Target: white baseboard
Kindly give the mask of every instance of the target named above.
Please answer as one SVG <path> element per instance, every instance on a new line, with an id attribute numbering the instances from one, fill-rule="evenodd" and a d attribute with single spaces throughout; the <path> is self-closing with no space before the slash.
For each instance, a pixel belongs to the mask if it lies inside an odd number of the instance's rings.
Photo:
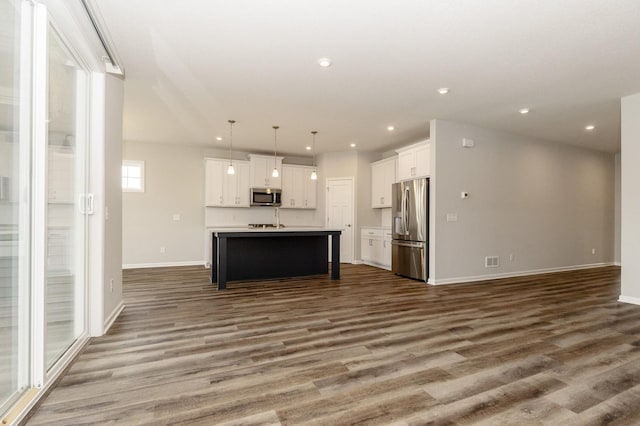
<path id="1" fill-rule="evenodd" d="M 562 267 L 540 269 L 511 272 L 495 274 L 474 276 L 466 276 L 433 280 L 429 279 L 428 283 L 438 285 L 473 282 L 515 277 L 542 274 L 570 271 L 595 268 L 608 266 L 612 266 L 613 262 L 606 262 L 602 263 L 588 264 Z"/>
<path id="2" fill-rule="evenodd" d="M 199 259 L 199 261 L 185 261 L 173 262 L 151 263 L 127 264 L 122 264 L 122 269 L 150 268 L 163 267 L 188 266 L 199 266 L 204 265 L 207 263 Z"/>
<path id="3" fill-rule="evenodd" d="M 613 265 L 618 266 L 622 267 L 620 266 L 622 266 L 621 262 L 614 262 Z"/>
<path id="4" fill-rule="evenodd" d="M 640 298 L 636 297 L 626 296 L 620 295 L 618 301 L 624 303 L 628 303 L 638 305 L 640 305 Z"/>
<path id="5" fill-rule="evenodd" d="M 105 321 L 104 320 L 103 329 L 103 335 L 106 334 L 117 318 L 123 310 L 124 310 L 125 306 L 122 300 L 120 302 Z"/>
<path id="6" fill-rule="evenodd" d="M 359 259 L 355 259 L 357 260 L 353 260 L 351 263 L 355 265 L 367 263 Z"/>

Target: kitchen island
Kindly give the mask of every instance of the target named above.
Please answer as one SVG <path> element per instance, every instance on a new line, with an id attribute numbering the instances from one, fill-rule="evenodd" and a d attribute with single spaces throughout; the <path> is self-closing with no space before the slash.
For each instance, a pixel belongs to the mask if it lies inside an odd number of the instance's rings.
<path id="1" fill-rule="evenodd" d="M 227 282 L 237 280 L 250 280 L 328 274 L 328 257 L 329 237 L 331 237 L 331 280 L 338 280 L 340 276 L 340 230 L 318 228 L 256 229 L 232 228 L 210 229 L 211 235 L 211 283 L 217 283 L 217 290 L 226 289 Z"/>

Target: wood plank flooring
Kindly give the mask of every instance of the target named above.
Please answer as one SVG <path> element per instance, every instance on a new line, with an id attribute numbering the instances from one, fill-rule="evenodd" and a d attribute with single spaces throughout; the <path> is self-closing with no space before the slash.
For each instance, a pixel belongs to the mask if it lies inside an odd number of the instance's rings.
<path id="1" fill-rule="evenodd" d="M 166 268 L 124 271 L 126 308 L 107 335 L 92 341 L 30 420 L 28 424 L 82 424 L 289 425 L 306 424 L 329 425 L 373 424 L 418 425 L 640 424 L 640 306 L 618 303 L 620 268 L 611 267 L 457 285 L 430 286 L 363 265 L 343 265 L 341 281 L 329 281 L 328 276 L 274 281 L 230 283 L 228 291 L 218 292 L 207 281 L 207 270 L 200 267 Z"/>

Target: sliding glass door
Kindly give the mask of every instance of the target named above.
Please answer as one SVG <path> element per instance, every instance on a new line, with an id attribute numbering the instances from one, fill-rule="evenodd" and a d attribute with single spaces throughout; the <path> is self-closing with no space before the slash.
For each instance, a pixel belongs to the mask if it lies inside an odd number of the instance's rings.
<path id="1" fill-rule="evenodd" d="M 92 208 L 92 197 L 87 195 L 87 162 L 89 118 L 90 73 L 59 32 L 43 3 L 24 0 L 0 0 L 0 416 L 13 406 L 21 395 L 33 395 L 25 390 L 42 388 L 61 367 L 59 361 L 69 357 L 69 349 L 86 336 L 87 286 L 87 216 Z"/>
<path id="2" fill-rule="evenodd" d="M 88 72 L 84 70 L 53 28 L 49 25 L 48 38 L 48 96 L 47 169 L 46 300 L 45 357 L 46 367 L 50 368 L 66 351 L 85 330 L 85 310 L 86 218 L 87 208 L 91 209 L 92 199 L 86 195 L 86 169 Z"/>
<path id="3" fill-rule="evenodd" d="M 31 51 L 23 49 L 28 43 L 21 34 L 23 30 L 21 23 L 22 17 L 21 9 L 30 5 L 8 0 L 0 0 L 0 412 L 10 405 L 29 384 L 30 352 L 29 342 L 31 337 L 30 320 L 30 278 L 29 274 L 30 260 L 29 250 L 30 230 L 29 190 L 30 184 L 30 106 L 28 89 L 31 75 L 20 58 Z"/>

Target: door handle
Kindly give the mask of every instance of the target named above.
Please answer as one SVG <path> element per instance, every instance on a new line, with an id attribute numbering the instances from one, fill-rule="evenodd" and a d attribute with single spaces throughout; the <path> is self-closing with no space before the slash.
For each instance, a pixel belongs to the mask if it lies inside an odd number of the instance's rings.
<path id="1" fill-rule="evenodd" d="M 349 227 L 353 226 L 350 224 L 345 225 L 348 227 Z"/>
<path id="2" fill-rule="evenodd" d="M 87 196 L 87 209 L 86 213 L 89 215 L 93 215 L 94 213 L 94 195 L 93 193 L 89 193 Z"/>

